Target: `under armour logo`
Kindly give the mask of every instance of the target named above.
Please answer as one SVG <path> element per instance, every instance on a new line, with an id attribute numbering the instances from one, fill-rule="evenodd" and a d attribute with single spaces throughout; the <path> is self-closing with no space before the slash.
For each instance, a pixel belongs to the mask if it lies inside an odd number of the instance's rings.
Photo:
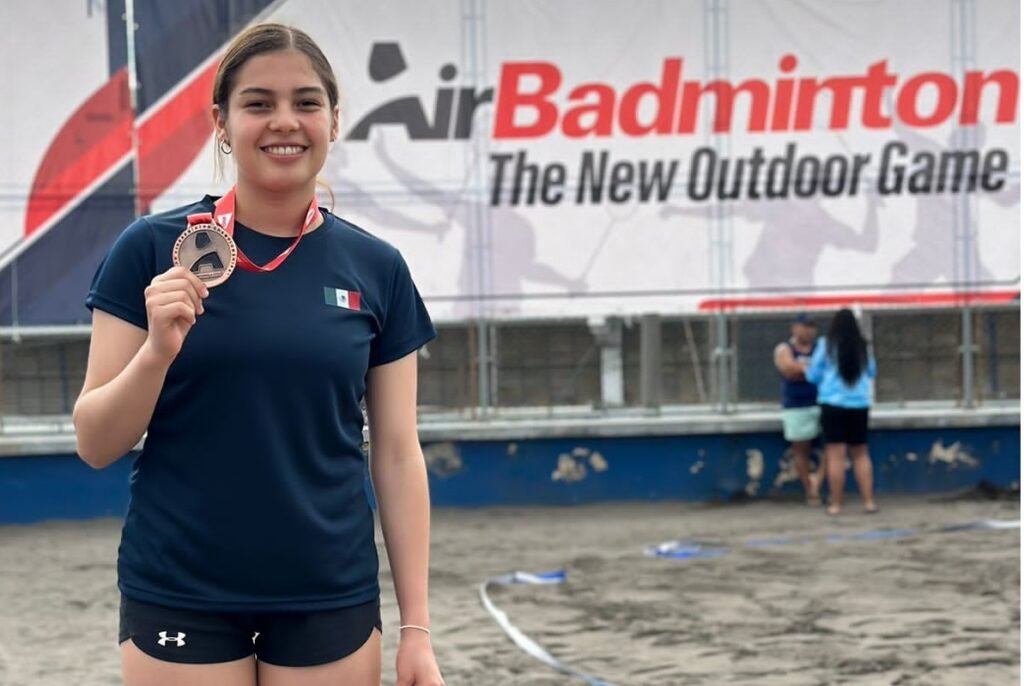
<path id="1" fill-rule="evenodd" d="M 164 631 L 160 631 L 159 634 L 158 644 L 162 646 L 166 646 L 168 642 L 173 642 L 177 647 L 181 647 L 185 646 L 185 640 L 186 634 L 183 632 L 177 632 L 177 636 L 168 636 L 168 632 Z"/>

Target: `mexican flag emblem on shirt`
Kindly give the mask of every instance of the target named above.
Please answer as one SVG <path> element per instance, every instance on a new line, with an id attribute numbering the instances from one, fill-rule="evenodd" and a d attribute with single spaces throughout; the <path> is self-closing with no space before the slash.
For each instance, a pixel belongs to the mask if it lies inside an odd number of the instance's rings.
<path id="1" fill-rule="evenodd" d="M 358 292 L 328 287 L 324 287 L 325 303 L 332 306 L 356 311 L 360 310 L 360 295 Z"/>

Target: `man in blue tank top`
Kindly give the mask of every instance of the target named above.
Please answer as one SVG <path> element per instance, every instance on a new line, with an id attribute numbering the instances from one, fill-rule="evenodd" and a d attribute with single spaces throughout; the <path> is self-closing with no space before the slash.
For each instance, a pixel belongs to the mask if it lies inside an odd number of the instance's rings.
<path id="1" fill-rule="evenodd" d="M 820 410 L 817 400 L 817 387 L 805 379 L 805 372 L 814 348 L 817 335 L 816 323 L 810 315 L 801 312 L 792 320 L 790 340 L 777 344 L 774 353 L 774 363 L 781 375 L 782 417 L 784 437 L 790 443 L 796 470 L 805 490 L 808 505 L 817 505 L 821 503 L 819 492 L 823 473 L 811 471 L 810 460 L 813 440 L 818 436 L 820 429 Z"/>

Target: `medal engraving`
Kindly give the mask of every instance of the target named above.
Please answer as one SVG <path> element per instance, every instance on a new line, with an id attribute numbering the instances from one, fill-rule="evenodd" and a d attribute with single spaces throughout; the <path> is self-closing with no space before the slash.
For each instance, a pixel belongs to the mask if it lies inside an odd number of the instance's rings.
<path id="1" fill-rule="evenodd" d="M 232 238 L 218 226 L 208 223 L 192 225 L 178 237 L 173 249 L 172 258 L 174 265 L 186 267 L 210 288 L 224 283 L 233 272 L 237 262 L 237 248 Z"/>

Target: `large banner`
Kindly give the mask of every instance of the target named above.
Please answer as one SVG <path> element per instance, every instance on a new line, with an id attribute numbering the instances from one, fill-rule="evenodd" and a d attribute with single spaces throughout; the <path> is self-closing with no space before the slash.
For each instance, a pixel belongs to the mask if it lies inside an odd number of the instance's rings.
<path id="1" fill-rule="evenodd" d="M 294 0 L 278 2 L 135 2 L 140 100 L 134 113 L 125 99 L 128 90 L 123 25 L 112 2 L 105 16 L 88 16 L 85 2 L 72 2 L 56 24 L 49 3 L 15 2 L 13 58 L 19 41 L 34 45 L 33 60 L 6 77 L 11 92 L 30 92 L 47 74 L 46 108 L 15 97 L 4 130 L 13 151 L 2 168 L 10 198 L 0 213 L 0 325 L 69 323 L 88 320 L 80 301 L 102 251 L 136 211 L 164 210 L 225 188 L 212 182 L 214 155 L 206 113 L 216 56 L 246 22 L 272 20 L 304 27 L 324 49 L 343 85 L 343 132 L 323 175 L 335 193 L 335 212 L 401 248 L 435 319 L 575 317 L 858 302 L 919 305 L 1007 301 L 1020 296 L 1019 2 L 951 0 L 712 2 L 517 1 L 450 0 L 429 2 Z"/>

